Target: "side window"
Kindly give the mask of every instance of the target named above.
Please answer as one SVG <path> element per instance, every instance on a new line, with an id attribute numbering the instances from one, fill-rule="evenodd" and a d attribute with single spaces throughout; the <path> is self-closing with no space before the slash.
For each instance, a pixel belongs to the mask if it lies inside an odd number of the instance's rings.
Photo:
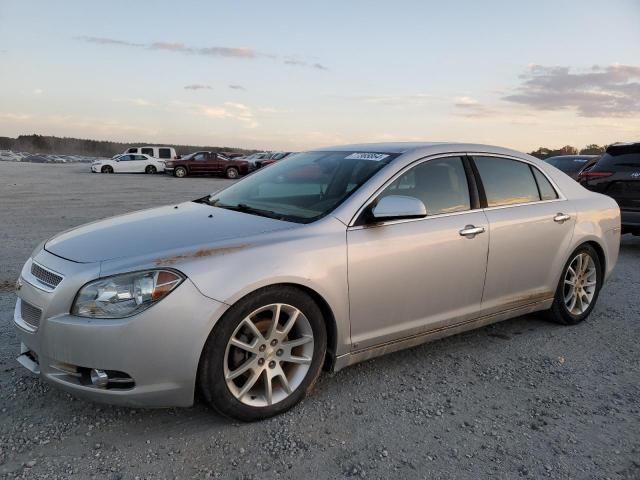
<path id="1" fill-rule="evenodd" d="M 398 178 L 384 190 L 380 197 L 395 195 L 411 196 L 419 199 L 425 204 L 428 215 L 432 215 L 469 210 L 471 208 L 469 190 L 462 159 L 458 157 L 427 160 L 412 168 Z"/>
<path id="2" fill-rule="evenodd" d="M 133 147 L 135 148 L 131 148 L 127 150 L 127 153 L 137 153 L 138 149 L 137 147 Z"/>
<path id="3" fill-rule="evenodd" d="M 159 151 L 159 158 L 163 159 L 167 159 L 171 158 L 171 153 L 170 149 L 166 148 L 160 148 Z"/>
<path id="4" fill-rule="evenodd" d="M 539 201 L 540 199 L 535 179 L 527 163 L 509 159 L 493 157 L 474 157 L 474 161 L 479 172 L 486 194 L 488 207 L 492 207 Z"/>
<path id="5" fill-rule="evenodd" d="M 135 158 L 137 160 L 147 160 L 148 158 L 146 156 L 142 155 L 136 155 Z"/>
<path id="6" fill-rule="evenodd" d="M 197 154 L 192 159 L 198 161 L 207 160 L 208 155 L 205 153 L 202 152 Z"/>
<path id="7" fill-rule="evenodd" d="M 154 155 L 154 153 L 153 148 L 142 148 L 141 151 L 142 154 L 148 155 L 153 157 Z"/>
<path id="8" fill-rule="evenodd" d="M 129 161 L 130 159 L 130 155 L 123 155 L 118 158 L 119 161 Z"/>
<path id="9" fill-rule="evenodd" d="M 545 176 L 535 167 L 531 166 L 531 170 L 533 171 L 535 179 L 537 183 L 540 195 L 540 200 L 550 200 L 557 199 L 558 195 L 554 188 Z"/>

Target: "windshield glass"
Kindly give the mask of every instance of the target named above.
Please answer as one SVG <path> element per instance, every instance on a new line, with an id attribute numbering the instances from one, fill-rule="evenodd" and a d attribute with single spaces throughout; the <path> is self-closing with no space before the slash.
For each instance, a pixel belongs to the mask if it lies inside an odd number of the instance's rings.
<path id="1" fill-rule="evenodd" d="M 556 157 L 551 157 L 545 160 L 546 162 L 565 172 L 578 172 L 587 164 L 590 159 L 595 157 L 561 156 Z"/>
<path id="2" fill-rule="evenodd" d="M 217 207 L 242 211 L 248 213 L 302 223 L 309 223 L 329 213 L 340 204 L 377 172 L 399 154 L 319 151 L 296 154 L 262 169 L 224 190 L 209 197 L 207 203 Z"/>

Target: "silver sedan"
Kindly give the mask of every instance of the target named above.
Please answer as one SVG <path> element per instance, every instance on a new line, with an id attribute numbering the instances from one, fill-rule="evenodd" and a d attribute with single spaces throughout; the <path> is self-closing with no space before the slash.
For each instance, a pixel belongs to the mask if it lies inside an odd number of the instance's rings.
<path id="1" fill-rule="evenodd" d="M 617 262 L 620 233 L 620 212 L 613 199 L 587 191 L 556 168 L 517 151 L 481 145 L 436 143 L 349 145 L 301 153 L 261 170 L 223 190 L 194 201 L 137 212 L 85 225 L 55 236 L 36 248 L 21 272 L 14 322 L 23 346 L 18 362 L 54 385 L 90 399 L 117 404 L 141 406 L 190 406 L 198 388 L 207 402 L 224 415 L 247 421 L 269 417 L 291 408 L 311 391 L 323 367 L 336 370 L 366 359 L 531 312 L 539 312 L 562 324 L 579 324 L 593 311 L 600 289 Z"/>

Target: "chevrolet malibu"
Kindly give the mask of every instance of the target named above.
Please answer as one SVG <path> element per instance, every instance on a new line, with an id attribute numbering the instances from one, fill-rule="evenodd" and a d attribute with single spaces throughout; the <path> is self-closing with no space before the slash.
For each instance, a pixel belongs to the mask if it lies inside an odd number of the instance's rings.
<path id="1" fill-rule="evenodd" d="M 617 262 L 620 233 L 620 212 L 614 199 L 586 190 L 553 166 L 516 151 L 483 145 L 432 143 L 398 143 L 335 147 L 299 154 L 253 174 L 223 190 L 194 201 L 136 212 L 85 225 L 55 236 L 34 250 L 19 276 L 14 322 L 23 347 L 18 362 L 49 382 L 88 399 L 124 405 L 159 407 L 192 405 L 196 391 L 220 413 L 245 421 L 262 419 L 288 410 L 310 393 L 323 367 L 334 371 L 363 360 L 531 312 L 540 312 L 560 323 L 570 325 L 583 321 L 593 310 L 601 288 Z"/>

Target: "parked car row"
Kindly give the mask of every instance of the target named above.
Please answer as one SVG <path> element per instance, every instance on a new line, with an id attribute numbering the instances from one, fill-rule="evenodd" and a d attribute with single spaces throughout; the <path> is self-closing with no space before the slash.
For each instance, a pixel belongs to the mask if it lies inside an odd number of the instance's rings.
<path id="1" fill-rule="evenodd" d="M 178 155 L 173 147 L 151 146 L 132 147 L 108 160 L 95 160 L 91 166 L 91 171 L 95 173 L 166 173 L 181 178 L 191 175 L 213 174 L 225 176 L 230 179 L 235 179 L 250 172 L 281 160 L 293 154 L 295 152 L 258 152 L 245 157 L 241 156 L 232 157 L 218 152 L 206 151 L 199 151 L 183 156 Z"/>
<path id="2" fill-rule="evenodd" d="M 618 203 L 621 213 L 622 233 L 631 233 L 635 235 L 640 235 L 640 142 L 633 143 L 616 143 L 609 146 L 601 156 L 591 156 L 579 155 L 551 157 L 545 160 L 550 164 L 559 169 L 576 180 L 584 187 L 592 191 L 610 196 Z"/>

